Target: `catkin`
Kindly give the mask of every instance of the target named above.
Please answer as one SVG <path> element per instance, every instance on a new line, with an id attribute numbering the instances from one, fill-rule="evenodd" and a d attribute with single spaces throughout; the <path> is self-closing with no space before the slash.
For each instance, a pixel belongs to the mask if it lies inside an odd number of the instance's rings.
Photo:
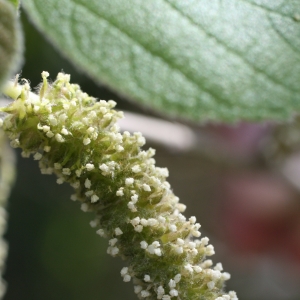
<path id="1" fill-rule="evenodd" d="M 12 146 L 22 148 L 24 157 L 32 156 L 38 161 L 43 174 L 57 174 L 57 184 L 68 182 L 76 191 L 70 198 L 75 201 L 80 201 L 83 212 L 95 212 L 95 219 L 90 223 L 98 235 L 108 238 L 107 253 L 113 256 L 119 256 L 127 260 L 128 267 L 121 269 L 121 276 L 125 282 L 133 281 L 134 291 L 139 299 L 171 299 L 192 300 L 196 299 L 219 300 L 237 300 L 235 292 L 224 293 L 223 288 L 224 282 L 230 278 L 230 274 L 223 272 L 221 263 L 212 268 L 212 261 L 206 258 L 214 254 L 214 249 L 206 237 L 200 238 L 200 226 L 195 217 L 186 218 L 183 214 L 185 207 L 173 193 L 167 180 L 168 169 L 156 167 L 154 157 L 155 149 L 142 150 L 146 140 L 141 133 L 119 132 L 118 119 L 123 118 L 123 113 L 113 109 L 116 103 L 112 101 L 99 101 L 83 92 L 78 85 L 71 84 L 69 75 L 59 73 L 53 84 L 47 83 L 48 72 L 42 72 L 43 82 L 37 94 L 32 93 L 27 82 L 23 86 L 13 85 L 21 90 L 12 104 L 2 110 L 8 114 L 3 123 L 3 127 L 10 138 Z M 9 89 L 14 89 L 12 85 L 7 89 L 9 94 Z"/>

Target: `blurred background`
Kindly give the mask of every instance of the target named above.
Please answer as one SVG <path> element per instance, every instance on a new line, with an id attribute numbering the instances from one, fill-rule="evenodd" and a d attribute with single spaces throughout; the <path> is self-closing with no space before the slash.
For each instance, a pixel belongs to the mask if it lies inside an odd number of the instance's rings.
<path id="1" fill-rule="evenodd" d="M 236 290 L 240 300 L 300 300 L 300 194 L 296 187 L 279 172 L 271 172 L 260 157 L 260 148 L 272 130 L 271 124 L 238 124 L 232 127 L 213 124 L 202 126 L 190 125 L 184 129 L 190 132 L 193 141 L 188 148 L 168 146 L 168 142 L 162 143 L 154 139 L 148 141 L 147 146 L 157 148 L 157 166 L 168 167 L 170 174 L 169 180 L 175 192 L 187 206 L 186 216 L 195 215 L 202 226 L 202 236 L 208 236 L 215 248 L 217 254 L 212 258 L 215 263 L 222 261 L 225 270 L 231 273 L 232 277 L 227 286 L 227 290 Z M 9 251 L 4 278 L 9 283 L 5 300 L 75 299 L 96 300 L 135 299 L 132 283 L 124 283 L 120 275 L 120 269 L 127 264 L 118 258 L 114 259 L 106 254 L 107 241 L 99 237 L 89 225 L 94 215 L 80 211 L 79 204 L 70 200 L 71 188 L 66 185 L 57 185 L 54 176 L 41 176 L 36 161 L 21 158 L 20 151 L 16 151 L 17 161 L 17 178 L 8 203 L 9 220 L 6 238 L 9 244 Z M 26 39 L 25 62 L 20 76 L 30 80 L 32 86 L 37 86 L 41 80 L 40 73 L 46 69 L 53 80 L 60 70 L 71 74 L 72 82 L 80 84 L 83 90 L 91 95 L 106 100 L 115 99 L 118 109 L 137 113 L 143 116 L 161 118 L 145 108 L 139 107 L 102 86 L 94 84 L 92 80 L 68 63 L 36 30 L 22 13 L 23 27 Z M 139 127 L 135 131 L 142 131 Z"/>

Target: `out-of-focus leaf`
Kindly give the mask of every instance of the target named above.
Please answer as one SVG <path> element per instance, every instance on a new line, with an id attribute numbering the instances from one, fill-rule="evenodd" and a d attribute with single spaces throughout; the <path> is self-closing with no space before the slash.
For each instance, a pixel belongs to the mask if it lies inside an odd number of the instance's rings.
<path id="1" fill-rule="evenodd" d="M 9 76 L 12 76 L 12 73 L 16 71 L 21 62 L 22 44 L 21 30 L 19 25 L 17 13 L 15 9 L 11 3 L 6 0 L 0 0 L 0 88 L 2 87 L 3 83 L 7 80 Z"/>
<path id="2" fill-rule="evenodd" d="M 20 1 L 18 0 L 7 0 L 10 2 L 17 8 L 19 7 L 20 3 Z"/>
<path id="3" fill-rule="evenodd" d="M 65 55 L 94 78 L 126 96 L 166 114 L 196 121 L 204 121 L 208 120 L 223 121 L 275 119 L 287 119 L 293 111 L 300 111 L 300 1 L 290 0 L 155 0 L 148 1 L 134 0 L 24 0 L 24 6 L 34 22 Z"/>

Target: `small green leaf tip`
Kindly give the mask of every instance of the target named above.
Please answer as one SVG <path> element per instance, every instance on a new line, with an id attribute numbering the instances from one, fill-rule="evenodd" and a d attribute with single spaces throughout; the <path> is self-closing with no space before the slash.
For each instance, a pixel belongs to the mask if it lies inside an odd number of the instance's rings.
<path id="1" fill-rule="evenodd" d="M 205 237 L 200 239 L 199 224 L 194 216 L 187 219 L 182 213 L 186 208 L 173 193 L 167 180 L 168 169 L 155 167 L 154 152 L 153 148 L 145 151 L 140 148 L 145 144 L 145 138 L 138 132 L 131 134 L 127 132 L 120 133 L 117 120 L 123 117 L 123 113 L 113 109 L 116 103 L 112 101 L 97 100 L 81 91 L 79 86 L 69 82 L 71 76 L 59 73 L 55 82 L 51 84 L 47 82 L 48 72 L 42 72 L 43 82 L 38 95 L 31 92 L 27 82 L 21 88 L 21 92 L 14 102 L 1 110 L 8 113 L 3 123 L 3 127 L 11 139 L 12 146 L 22 148 L 24 158 L 33 154 L 33 159 L 38 160 L 43 174 L 50 174 L 54 173 L 58 176 L 57 183 L 69 182 L 76 192 L 70 198 L 81 202 L 81 208 L 84 212 L 93 211 L 97 217 L 90 223 L 98 235 L 109 238 L 107 253 L 113 256 L 120 256 L 128 261 L 128 266 L 121 269 L 121 275 L 125 283 L 133 280 L 135 292 L 139 299 L 172 299 L 191 300 L 195 299 L 218 300 L 238 300 L 235 292 L 223 293 L 224 282 L 231 276 L 223 271 L 220 262 L 212 269 L 212 261 L 206 258 L 214 254 L 214 247 L 208 244 L 209 239 Z"/>

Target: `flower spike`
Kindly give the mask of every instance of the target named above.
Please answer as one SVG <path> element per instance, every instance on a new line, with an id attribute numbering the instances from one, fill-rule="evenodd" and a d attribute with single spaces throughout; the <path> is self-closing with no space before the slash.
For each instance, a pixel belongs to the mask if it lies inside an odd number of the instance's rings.
<path id="1" fill-rule="evenodd" d="M 120 133 L 117 122 L 124 114 L 113 109 L 117 103 L 113 101 L 99 101 L 83 92 L 78 85 L 71 84 L 69 75 L 60 72 L 52 85 L 47 81 L 48 73 L 42 72 L 43 83 L 40 88 L 39 95 L 32 93 L 28 84 L 22 85 L 20 94 L 14 102 L 1 110 L 8 113 L 3 123 L 3 127 L 12 141 L 12 145 L 23 149 L 22 156 L 27 157 L 31 155 L 38 161 L 43 174 L 55 173 L 58 177 L 57 183 L 69 182 L 76 192 L 70 198 L 81 203 L 81 209 L 85 212 L 95 212 L 96 218 L 90 223 L 99 235 L 109 239 L 107 253 L 127 259 L 129 265 L 121 270 L 121 276 L 125 282 L 134 281 L 134 291 L 139 299 L 151 300 L 156 299 L 171 299 L 192 300 L 196 299 L 219 300 L 238 300 L 234 292 L 227 293 L 223 291 L 224 282 L 231 276 L 222 270 L 220 263 L 213 269 L 211 261 L 205 258 L 214 254 L 214 249 L 208 242 L 208 238 L 200 238 L 200 225 L 194 216 L 188 219 L 182 214 L 186 208 L 173 193 L 169 184 L 166 180 L 168 173 L 167 169 L 156 167 L 154 157 L 155 151 L 151 148 L 147 151 L 140 149 L 145 143 L 145 138 L 138 132 L 132 134 L 127 132 Z"/>

